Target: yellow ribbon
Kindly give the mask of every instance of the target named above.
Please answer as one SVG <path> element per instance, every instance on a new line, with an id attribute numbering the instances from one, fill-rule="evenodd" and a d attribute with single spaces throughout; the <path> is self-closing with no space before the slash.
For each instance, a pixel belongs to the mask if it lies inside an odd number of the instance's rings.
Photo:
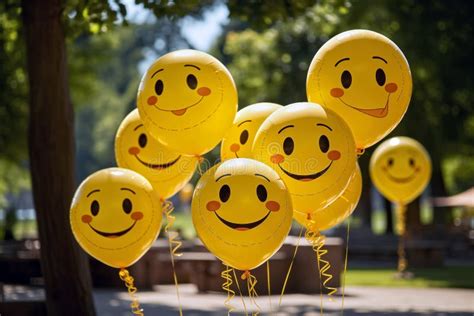
<path id="1" fill-rule="evenodd" d="M 121 268 L 119 272 L 119 276 L 122 281 L 124 281 L 131 299 L 131 305 L 130 303 L 131 309 L 133 314 L 138 315 L 144 316 L 143 309 L 140 308 L 140 304 L 136 295 L 137 289 L 134 285 L 134 278 L 130 275 L 128 270 L 124 268 Z"/>
<path id="2" fill-rule="evenodd" d="M 257 316 L 260 314 L 261 310 L 260 306 L 256 303 L 256 298 L 258 298 L 258 293 L 257 293 L 255 288 L 257 284 L 257 280 L 255 276 L 250 273 L 248 270 L 243 273 L 241 277 L 243 280 L 247 280 L 247 288 L 249 296 L 249 298 L 252 304 L 257 308 L 257 312 L 252 312 L 252 316 Z"/>
<path id="3" fill-rule="evenodd" d="M 238 290 L 239 291 L 243 306 L 244 310 L 246 316 L 248 316 L 248 313 L 246 307 L 245 301 L 243 297 L 243 296 L 239 283 L 239 281 L 236 274 L 234 269 L 232 269 L 233 274 L 234 276 L 235 282 L 237 286 Z"/>
<path id="4" fill-rule="evenodd" d="M 344 312 L 344 302 L 345 294 L 346 280 L 346 276 L 348 261 L 348 251 L 349 245 L 350 229 L 350 225 L 351 219 L 349 216 L 347 223 L 346 242 L 345 259 L 344 266 L 342 292 L 341 314 L 341 316 L 343 316 Z"/>
<path id="5" fill-rule="evenodd" d="M 224 280 L 224 281 L 222 285 L 222 289 L 227 293 L 227 297 L 224 303 L 228 311 L 227 315 L 230 315 L 231 312 L 235 310 L 235 308 L 230 304 L 231 300 L 235 297 L 235 291 L 231 290 L 231 286 L 233 282 L 231 274 L 230 274 L 233 270 L 231 267 L 230 269 L 228 265 L 225 265 L 225 269 L 221 272 L 221 276 Z"/>
<path id="6" fill-rule="evenodd" d="M 267 283 L 268 293 L 269 303 L 270 315 L 272 312 L 272 308 L 271 291 L 271 279 L 270 266 L 270 262 L 268 259 L 266 263 L 267 273 Z"/>
<path id="7" fill-rule="evenodd" d="M 398 264 L 397 268 L 398 272 L 402 272 L 406 271 L 407 267 L 407 263 L 405 249 L 406 222 L 406 212 L 407 208 L 406 205 L 397 203 L 396 205 L 397 219 L 397 227 L 400 235 L 399 239 L 398 248 Z"/>
<path id="8" fill-rule="evenodd" d="M 182 243 L 178 240 L 176 240 L 178 233 L 174 231 L 168 231 L 173 225 L 175 221 L 175 217 L 171 214 L 174 210 L 173 202 L 167 200 L 163 202 L 163 211 L 166 216 L 167 222 L 165 227 L 165 231 L 168 235 L 168 238 L 170 254 L 174 281 L 176 289 L 177 298 L 178 302 L 179 314 L 181 316 L 183 315 L 180 297 L 179 284 L 176 272 L 175 266 L 174 257 L 178 257 L 183 254 L 176 251 L 181 247 Z"/>

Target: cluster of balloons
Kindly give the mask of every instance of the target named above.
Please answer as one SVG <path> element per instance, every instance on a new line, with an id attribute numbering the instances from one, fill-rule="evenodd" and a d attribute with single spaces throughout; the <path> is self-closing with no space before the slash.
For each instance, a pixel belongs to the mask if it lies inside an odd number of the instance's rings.
<path id="1" fill-rule="evenodd" d="M 78 188 L 71 207 L 71 226 L 75 237 L 87 252 L 106 264 L 120 268 L 133 264 L 148 250 L 160 231 L 163 202 L 184 187 L 195 172 L 201 157 L 221 142 L 221 162 L 202 175 L 195 189 L 192 201 L 192 219 L 198 235 L 206 247 L 227 265 L 237 269 L 247 271 L 257 267 L 270 258 L 281 246 L 290 229 L 292 218 L 304 226 L 312 225 L 312 229 L 324 230 L 339 224 L 353 212 L 361 194 L 362 182 L 357 159 L 364 149 L 380 141 L 399 123 L 407 109 L 412 91 L 410 68 L 402 52 L 393 42 L 384 36 L 368 30 L 354 30 L 342 33 L 329 40 L 315 55 L 308 72 L 306 85 L 308 101 L 283 106 L 272 103 L 259 103 L 248 106 L 237 112 L 237 90 L 231 74 L 221 62 L 206 53 L 193 50 L 180 50 L 164 55 L 151 65 L 142 78 L 137 94 L 137 107 L 123 120 L 116 135 L 115 152 L 118 168 L 105 169 L 91 175 Z M 371 171 L 376 185 L 391 199 L 406 202 L 421 192 L 429 177 L 429 158 L 419 144 L 406 138 L 397 138 L 381 145 L 374 155 Z M 410 181 L 416 182 L 417 187 L 402 187 Z"/>

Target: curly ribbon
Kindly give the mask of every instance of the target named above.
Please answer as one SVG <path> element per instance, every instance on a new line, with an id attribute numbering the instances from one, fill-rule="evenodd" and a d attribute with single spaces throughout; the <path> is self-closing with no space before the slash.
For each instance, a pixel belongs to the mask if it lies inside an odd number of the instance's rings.
<path id="1" fill-rule="evenodd" d="M 230 315 L 231 312 L 235 310 L 235 308 L 230 304 L 231 300 L 235 297 L 235 291 L 231 290 L 231 286 L 233 283 L 232 277 L 230 273 L 234 270 L 227 265 L 225 265 L 225 269 L 221 272 L 221 276 L 224 280 L 223 284 L 222 285 L 222 289 L 227 293 L 227 297 L 224 303 L 228 311 L 227 315 Z"/>
<path id="2" fill-rule="evenodd" d="M 406 222 L 406 212 L 407 208 L 405 204 L 396 203 L 397 221 L 397 226 L 400 236 L 398 246 L 398 264 L 397 268 L 398 272 L 402 273 L 402 272 L 406 271 L 407 267 L 407 263 L 405 249 Z"/>
<path id="3" fill-rule="evenodd" d="M 320 233 L 316 226 L 316 222 L 308 215 L 308 223 L 306 232 L 305 237 L 311 245 L 313 249 L 317 256 L 318 267 L 319 267 L 322 284 L 325 289 L 329 291 L 328 295 L 332 300 L 332 295 L 337 292 L 337 288 L 331 287 L 327 285 L 333 277 L 328 271 L 331 267 L 330 262 L 322 258 L 328 253 L 329 250 L 323 249 L 326 241 L 326 237 Z"/>
<path id="4" fill-rule="evenodd" d="M 171 201 L 165 200 L 167 201 L 163 201 L 163 211 L 166 216 L 167 222 L 165 227 L 165 231 L 168 235 L 168 239 L 170 254 L 174 280 L 179 308 L 179 315 L 181 316 L 183 315 L 180 297 L 179 284 L 176 272 L 175 265 L 174 257 L 178 257 L 183 254 L 176 251 L 181 247 L 182 243 L 175 239 L 178 237 L 178 233 L 174 231 L 168 231 L 173 225 L 175 221 L 175 216 L 171 215 L 174 210 L 174 206 Z"/>
<path id="5" fill-rule="evenodd" d="M 137 289 L 134 285 L 134 278 L 130 275 L 128 270 L 124 268 L 121 268 L 119 272 L 119 276 L 122 281 L 124 281 L 131 299 L 131 305 L 130 303 L 131 309 L 133 314 L 138 315 L 144 316 L 143 309 L 140 308 L 140 304 L 136 295 Z"/>
<path id="6" fill-rule="evenodd" d="M 204 157 L 200 155 L 195 155 L 194 157 L 198 160 L 197 171 L 200 177 L 201 175 L 202 177 L 203 172 L 202 167 L 201 165 L 204 160 Z"/>
<path id="7" fill-rule="evenodd" d="M 350 229 L 350 225 L 351 219 L 349 216 L 347 223 L 346 242 L 345 258 L 344 265 L 343 279 L 342 292 L 341 314 L 341 316 L 343 316 L 344 312 L 344 302 L 345 294 L 346 280 L 346 276 L 348 261 L 348 251 L 349 245 Z"/>
<path id="8" fill-rule="evenodd" d="M 271 279 L 270 266 L 270 262 L 268 259 L 266 263 L 267 277 L 267 284 L 268 292 L 269 304 L 270 314 L 272 314 L 272 308 L 271 291 Z"/>
<path id="9" fill-rule="evenodd" d="M 261 310 L 260 306 L 256 303 L 256 298 L 258 298 L 258 293 L 257 293 L 255 288 L 257 284 L 257 280 L 255 276 L 250 273 L 250 271 L 246 270 L 241 276 L 242 280 L 246 280 L 247 282 L 247 288 L 249 296 L 249 298 L 252 304 L 257 308 L 257 312 L 252 312 L 252 316 L 257 316 L 260 314 Z"/>
<path id="10" fill-rule="evenodd" d="M 357 148 L 356 150 L 357 158 L 358 158 L 364 154 L 365 152 L 365 148 Z"/>
<path id="11" fill-rule="evenodd" d="M 292 259 L 289 266 L 284 282 L 281 292 L 279 300 L 279 307 L 281 307 L 282 299 L 283 298 L 286 287 L 289 277 L 290 276 L 293 264 L 298 250 L 303 231 L 303 226 L 301 226 L 301 227 L 298 238 L 293 255 Z"/>
<path id="12" fill-rule="evenodd" d="M 243 297 L 243 296 L 236 273 L 234 269 L 232 269 L 233 274 L 236 286 L 237 286 L 242 302 L 244 310 L 246 316 L 248 316 L 248 313 L 246 307 L 245 301 Z"/>

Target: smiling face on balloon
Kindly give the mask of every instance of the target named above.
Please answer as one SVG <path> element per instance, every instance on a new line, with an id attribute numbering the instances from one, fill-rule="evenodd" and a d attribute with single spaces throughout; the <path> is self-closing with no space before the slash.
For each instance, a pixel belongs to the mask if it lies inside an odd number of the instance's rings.
<path id="1" fill-rule="evenodd" d="M 139 259 L 149 248 L 159 233 L 161 222 L 161 208 L 158 195 L 154 191 L 150 183 L 142 176 L 133 171 L 119 168 L 109 168 L 94 173 L 85 180 L 76 191 L 71 207 L 70 220 L 73 232 L 80 245 L 90 254 L 106 264 L 119 268 L 129 266 Z"/>
<path id="2" fill-rule="evenodd" d="M 197 157 L 186 156 L 171 150 L 161 144 L 148 134 L 139 115 L 138 110 L 135 109 L 123 120 L 117 132 L 115 142 L 115 154 L 118 166 L 136 171 L 146 177 L 152 184 L 163 199 L 170 197 L 182 188 L 189 180 L 192 176 L 197 165 Z"/>
<path id="3" fill-rule="evenodd" d="M 407 203 L 419 196 L 425 188 L 429 181 L 431 174 L 431 164 L 430 159 L 425 149 L 416 141 L 407 137 L 396 137 L 388 140 L 381 144 L 376 150 L 371 158 L 370 171 L 372 179 L 377 188 L 389 199 L 394 202 Z"/>
<path id="4" fill-rule="evenodd" d="M 267 164 L 277 171 L 288 187 L 293 197 L 295 210 L 299 212 L 310 213 L 332 202 L 343 190 L 347 185 L 354 171 L 356 158 L 354 141 L 349 128 L 340 117 L 333 112 L 313 103 L 296 103 L 287 106 L 271 114 L 259 129 L 254 143 L 253 150 L 256 159 Z M 308 200 L 312 201 L 309 206 Z"/>
<path id="5" fill-rule="evenodd" d="M 152 64 L 143 77 L 139 87 L 137 105 L 142 119 L 149 133 L 161 142 L 174 150 L 191 154 L 202 154 L 204 150 L 209 150 L 219 142 L 226 130 L 230 126 L 235 115 L 237 104 L 237 94 L 234 82 L 228 70 L 217 59 L 205 53 L 192 50 L 180 50 L 164 55 Z M 211 144 L 206 144 L 205 140 L 197 139 L 205 134 Z M 182 140 L 187 138 L 191 138 L 188 146 Z"/>
<path id="6" fill-rule="evenodd" d="M 192 204 L 192 212 L 193 222 L 199 236 L 208 249 L 228 264 L 239 269 L 247 270 L 254 268 L 268 258 L 278 249 L 289 230 L 291 224 L 292 212 L 291 198 L 283 182 L 274 170 L 260 162 L 244 158 L 228 160 L 206 172 L 197 185 Z"/>
<path id="7" fill-rule="evenodd" d="M 221 148 L 221 161 L 234 158 L 253 158 L 252 153 L 252 145 L 258 129 L 263 122 L 269 115 L 282 107 L 283 106 L 273 103 L 258 103 L 247 106 L 238 112 L 233 125 L 222 141 Z"/>
<path id="8" fill-rule="evenodd" d="M 365 148 L 375 143 L 386 135 L 399 123 L 407 109 L 411 97 L 412 83 L 409 65 L 400 49 L 391 41 L 383 35 L 368 30 L 354 30 L 339 34 L 327 42 L 316 54 L 308 71 L 307 84 L 307 93 L 309 101 L 318 103 L 333 110 L 339 114 L 346 120 L 353 131 L 356 142 L 358 148 Z"/>

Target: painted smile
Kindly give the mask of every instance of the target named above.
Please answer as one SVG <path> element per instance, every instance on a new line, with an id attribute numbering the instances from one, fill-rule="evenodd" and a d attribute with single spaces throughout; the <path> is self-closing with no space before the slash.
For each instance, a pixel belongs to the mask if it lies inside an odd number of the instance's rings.
<path id="1" fill-rule="evenodd" d="M 396 177 L 392 175 L 387 171 L 386 172 L 387 176 L 393 181 L 399 183 L 407 183 L 414 179 L 417 173 L 417 170 L 415 170 L 413 174 L 407 177 Z"/>
<path id="2" fill-rule="evenodd" d="M 173 110 L 167 110 L 159 108 L 157 105 L 154 105 L 155 108 L 161 111 L 170 112 L 177 116 L 181 116 L 185 114 L 187 110 L 197 105 L 203 100 L 204 96 L 201 96 L 201 97 L 197 102 L 190 105 L 184 108 Z"/>
<path id="3" fill-rule="evenodd" d="M 234 223 L 226 220 L 221 217 L 216 213 L 218 212 L 214 212 L 218 219 L 227 226 L 233 229 L 239 230 L 240 231 L 244 231 L 252 229 L 258 226 L 266 220 L 269 215 L 270 215 L 271 211 L 270 211 L 262 218 L 254 222 L 248 223 Z"/>
<path id="4" fill-rule="evenodd" d="M 382 108 L 368 109 L 355 107 L 343 101 L 341 97 L 337 97 L 343 104 L 356 110 L 367 115 L 372 116 L 378 118 L 382 118 L 387 116 L 389 108 L 389 100 L 390 96 L 390 92 L 387 97 L 386 105 Z"/>
<path id="5" fill-rule="evenodd" d="M 112 233 L 107 232 L 103 232 L 96 229 L 92 226 L 93 225 L 88 224 L 93 231 L 100 235 L 104 237 L 111 238 L 115 238 L 120 237 L 124 235 L 130 231 L 135 225 L 137 221 L 135 220 L 132 225 L 128 228 L 124 230 L 116 232 L 110 232 Z"/>
<path id="6" fill-rule="evenodd" d="M 160 170 L 168 168 L 174 165 L 181 157 L 181 155 L 180 154 L 177 158 L 170 162 L 162 164 L 154 164 L 148 163 L 142 160 L 137 156 L 139 155 L 134 155 L 138 161 L 144 165 L 145 166 L 152 169 L 156 169 Z"/>
<path id="7" fill-rule="evenodd" d="M 294 179 L 301 181 L 311 181 L 318 178 L 327 172 L 331 166 L 333 162 L 332 160 L 329 165 L 324 169 L 316 173 L 312 174 L 304 175 L 300 175 L 292 173 L 286 170 L 279 164 L 278 165 L 281 170 L 287 175 Z"/>

